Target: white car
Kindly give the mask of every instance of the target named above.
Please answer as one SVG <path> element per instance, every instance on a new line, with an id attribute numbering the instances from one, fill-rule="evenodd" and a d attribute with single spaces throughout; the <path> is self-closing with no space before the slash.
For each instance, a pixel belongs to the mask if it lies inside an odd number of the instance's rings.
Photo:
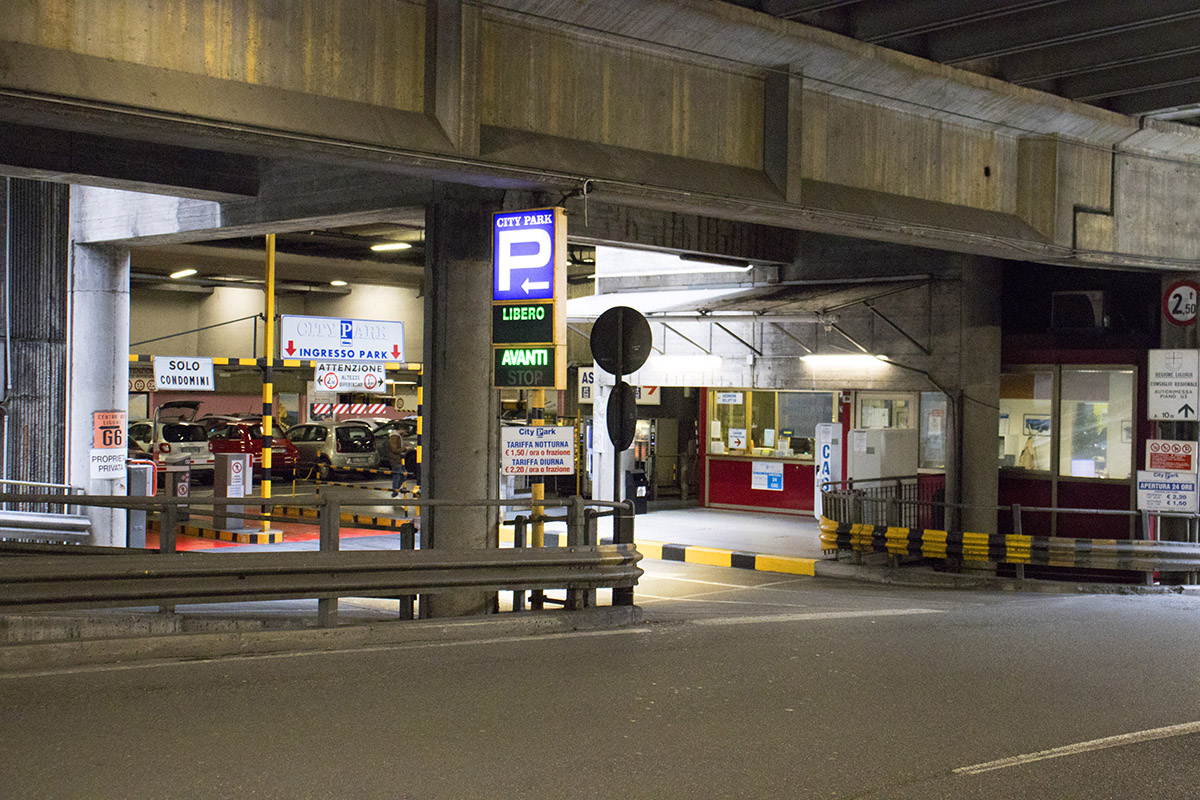
<path id="1" fill-rule="evenodd" d="M 158 468 L 188 464 L 193 476 L 201 480 L 213 478 L 214 458 L 205 426 L 192 422 L 199 403 L 192 401 L 171 401 L 156 409 L 154 418 L 131 421 L 128 433 L 131 453 L 136 451 L 153 460 Z"/>

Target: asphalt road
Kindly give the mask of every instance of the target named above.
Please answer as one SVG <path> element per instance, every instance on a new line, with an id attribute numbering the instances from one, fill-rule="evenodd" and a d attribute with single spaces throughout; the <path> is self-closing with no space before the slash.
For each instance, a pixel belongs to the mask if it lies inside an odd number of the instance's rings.
<path id="1" fill-rule="evenodd" d="M 1189 595 L 1120 596 L 965 593 L 872 586 L 664 562 L 642 562 L 648 571 L 638 591 L 647 623 L 619 631 L 506 639 L 395 646 L 375 650 L 132 665 L 0 676 L 0 794 L 6 797 L 523 798 L 1175 798 L 1200 798 L 1200 598 Z"/>

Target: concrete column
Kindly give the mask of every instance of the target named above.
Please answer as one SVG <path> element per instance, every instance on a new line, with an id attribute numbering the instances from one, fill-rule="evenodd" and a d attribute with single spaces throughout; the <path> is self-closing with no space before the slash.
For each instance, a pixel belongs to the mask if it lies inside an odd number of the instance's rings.
<path id="1" fill-rule="evenodd" d="M 89 457 L 92 444 L 92 412 L 112 410 L 128 411 L 129 293 L 130 254 L 126 247 L 76 245 L 72 236 L 69 300 L 70 336 L 68 341 L 69 391 L 68 397 L 69 445 L 68 484 L 85 487 L 91 495 L 122 496 L 127 494 L 126 479 L 96 480 L 91 479 Z M 87 509 L 92 522 L 94 545 L 126 546 L 126 515 L 124 510 Z M 72 187 L 72 231 L 86 209 L 75 207 L 79 196 Z"/>
<path id="2" fill-rule="evenodd" d="M 1000 298 L 1002 269 L 994 262 L 980 259 L 964 269 L 962 286 L 960 343 L 961 363 L 960 397 L 952 400 L 952 462 L 948 477 L 948 495 L 953 495 L 956 488 L 960 502 L 979 508 L 967 508 L 960 517 L 961 530 L 994 534 L 997 530 L 998 476 L 997 444 L 999 417 L 999 380 L 1001 365 Z"/>
<path id="3" fill-rule="evenodd" d="M 502 194 L 438 185 L 427 209 L 424 362 L 424 426 L 427 444 L 422 466 L 422 492 L 425 499 L 466 500 L 498 497 L 498 400 L 492 385 L 491 312 L 492 293 L 491 214 L 501 209 Z M 424 509 L 421 522 L 422 547 L 445 548 L 494 548 L 498 540 L 498 510 L 476 507 Z M 466 590 L 422 597 L 424 617 L 460 616 L 488 613 L 494 605 L 495 592 Z"/>

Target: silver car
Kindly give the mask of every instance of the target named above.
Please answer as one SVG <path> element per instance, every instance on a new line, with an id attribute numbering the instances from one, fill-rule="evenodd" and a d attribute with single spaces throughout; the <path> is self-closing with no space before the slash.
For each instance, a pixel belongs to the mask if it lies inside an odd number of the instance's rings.
<path id="1" fill-rule="evenodd" d="M 298 450 L 298 472 L 314 471 L 319 480 L 328 480 L 335 471 L 352 469 L 372 469 L 378 467 L 379 460 L 374 437 L 370 429 L 362 424 L 330 422 L 317 422 L 292 426 L 285 434 Z"/>

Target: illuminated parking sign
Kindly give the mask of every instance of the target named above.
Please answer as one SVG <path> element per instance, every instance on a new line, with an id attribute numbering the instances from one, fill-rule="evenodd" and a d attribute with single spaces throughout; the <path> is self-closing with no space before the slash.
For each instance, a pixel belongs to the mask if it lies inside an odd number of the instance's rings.
<path id="1" fill-rule="evenodd" d="M 566 389 L 566 216 L 563 208 L 543 208 L 499 213 L 493 215 L 493 304 L 492 341 L 494 349 L 493 386 Z"/>
<path id="2" fill-rule="evenodd" d="M 557 291 L 560 280 L 565 283 L 565 268 L 560 268 L 560 262 L 565 262 L 565 216 L 562 209 L 552 208 L 499 213 L 494 215 L 493 232 L 493 245 L 494 301 L 552 300 L 562 293 Z"/>

